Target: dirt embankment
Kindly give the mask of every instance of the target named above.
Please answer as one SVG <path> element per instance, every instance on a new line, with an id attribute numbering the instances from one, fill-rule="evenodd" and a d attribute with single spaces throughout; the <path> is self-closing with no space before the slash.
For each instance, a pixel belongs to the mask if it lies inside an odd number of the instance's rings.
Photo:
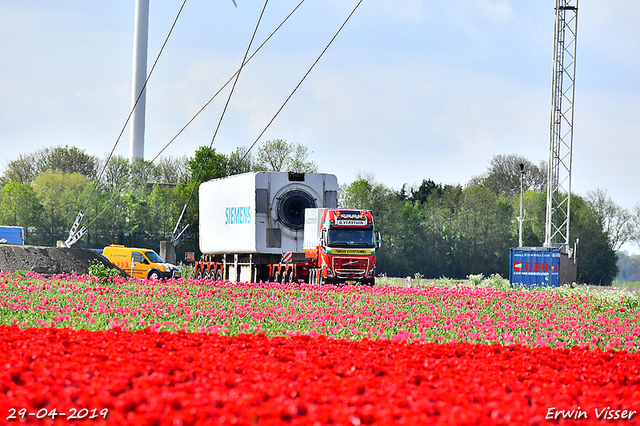
<path id="1" fill-rule="evenodd" d="M 48 275 L 74 273 L 80 275 L 84 275 L 88 274 L 88 267 L 97 261 L 110 268 L 117 268 L 111 262 L 101 255 L 93 250 L 81 248 L 69 248 L 20 245 L 10 245 L 0 244 L 0 271 L 4 272 L 15 271 L 31 271 Z"/>

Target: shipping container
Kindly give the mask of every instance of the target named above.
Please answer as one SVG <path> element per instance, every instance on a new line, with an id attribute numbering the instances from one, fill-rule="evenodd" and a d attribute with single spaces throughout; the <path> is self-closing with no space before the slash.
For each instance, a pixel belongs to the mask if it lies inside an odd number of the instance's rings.
<path id="1" fill-rule="evenodd" d="M 24 235 L 22 227 L 14 226 L 0 226 L 0 244 L 9 244 L 24 245 Z"/>
<path id="2" fill-rule="evenodd" d="M 509 280 L 512 286 L 525 286 L 529 287 L 544 286 L 560 286 L 560 264 L 561 254 L 559 249 L 542 247 L 517 247 L 510 250 L 510 269 Z"/>

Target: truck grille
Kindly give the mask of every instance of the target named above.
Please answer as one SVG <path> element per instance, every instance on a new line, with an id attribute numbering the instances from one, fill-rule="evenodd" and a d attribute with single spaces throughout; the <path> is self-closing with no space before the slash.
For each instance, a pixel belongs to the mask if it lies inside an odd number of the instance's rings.
<path id="1" fill-rule="evenodd" d="M 365 257 L 361 258 L 337 257 L 333 257 L 333 269 L 337 278 L 364 278 L 365 275 L 369 267 L 369 259 Z"/>

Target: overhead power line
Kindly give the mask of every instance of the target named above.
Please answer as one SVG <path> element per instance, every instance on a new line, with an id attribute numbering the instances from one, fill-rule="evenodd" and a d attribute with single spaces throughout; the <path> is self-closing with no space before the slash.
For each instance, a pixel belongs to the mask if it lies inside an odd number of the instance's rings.
<path id="1" fill-rule="evenodd" d="M 182 12 L 187 1 L 188 0 L 184 0 L 155 59 L 152 67 L 138 95 L 112 148 L 100 172 L 96 177 L 96 183 L 100 180 L 127 126 L 145 90 L 149 80 L 164 50 Z M 85 234 L 87 227 L 84 227 L 79 230 L 78 229 L 84 217 L 83 211 L 86 210 L 94 194 L 97 185 L 94 185 L 83 209 L 79 212 L 71 229 L 68 237 L 64 244 L 65 246 L 69 247 Z"/>
<path id="2" fill-rule="evenodd" d="M 248 56 L 265 11 L 269 0 L 265 0 L 265 2 L 246 50 L 240 66 L 238 70 L 235 74 L 235 78 L 214 133 L 209 148 L 205 154 L 204 160 L 199 170 L 194 184 L 186 204 L 184 206 L 173 232 L 172 242 L 174 246 L 177 245 L 188 228 L 188 226 L 182 229 L 182 224 L 186 215 L 188 207 L 193 196 L 203 170 L 208 160 L 211 149 L 215 141 L 217 135 L 238 81 L 242 70 L 247 61 Z"/>
<path id="3" fill-rule="evenodd" d="M 314 62 L 295 87 L 259 135 L 245 153 L 238 161 L 234 167 L 232 174 L 236 171 L 239 166 L 249 154 L 250 152 L 274 121 L 317 64 L 353 15 L 362 2 L 362 0 L 359 1 Z M 188 200 L 184 207 L 173 234 L 172 242 L 175 247 L 182 239 L 182 237 L 189 227 L 194 224 L 197 217 L 182 229 L 182 224 L 184 220 L 188 206 L 192 198 L 195 189 L 199 180 L 202 169 L 206 163 L 205 159 L 197 178 Z M 211 149 L 207 151 L 207 158 L 209 153 Z"/>

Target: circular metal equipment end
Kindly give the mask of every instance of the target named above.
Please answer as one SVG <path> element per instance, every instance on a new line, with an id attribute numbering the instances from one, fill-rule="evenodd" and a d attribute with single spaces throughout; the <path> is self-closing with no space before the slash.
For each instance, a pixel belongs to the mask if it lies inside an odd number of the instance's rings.
<path id="1" fill-rule="evenodd" d="M 304 210 L 307 208 L 316 208 L 316 200 L 309 194 L 302 190 L 291 190 L 282 195 L 278 203 L 277 209 L 278 213 L 278 219 L 287 227 L 294 230 L 301 230 L 304 226 Z"/>

